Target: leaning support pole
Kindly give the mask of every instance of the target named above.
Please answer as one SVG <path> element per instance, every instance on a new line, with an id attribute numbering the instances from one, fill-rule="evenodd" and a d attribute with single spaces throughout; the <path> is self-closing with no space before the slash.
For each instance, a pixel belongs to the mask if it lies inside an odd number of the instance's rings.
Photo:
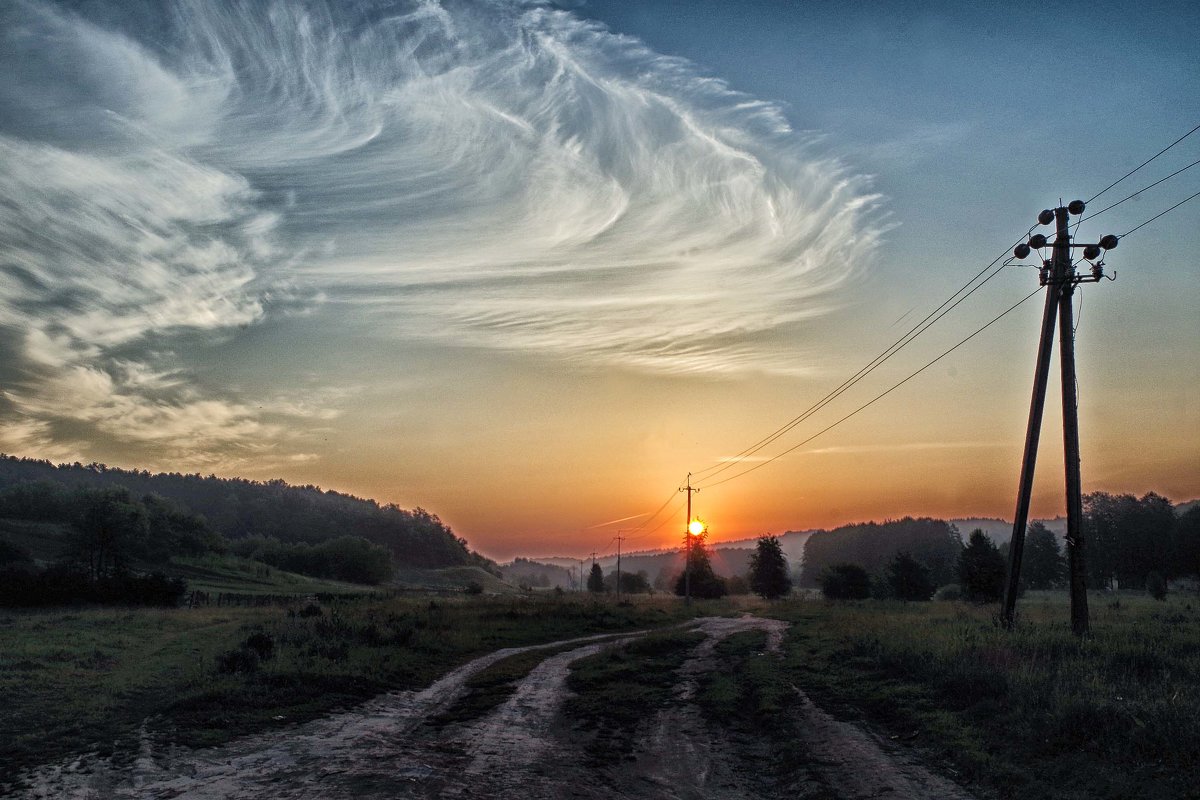
<path id="1" fill-rule="evenodd" d="M 1057 285 L 1048 286 L 1032 396 L 1012 534 L 1010 542 L 1007 578 L 1003 600 L 1002 619 L 1005 626 L 1010 627 L 1015 623 L 1015 608 L 1019 587 L 1020 569 L 1027 523 L 1049 372 L 1059 292 Z"/>
<path id="2" fill-rule="evenodd" d="M 1004 625 L 1009 628 L 1014 624 L 1024 540 L 1026 531 L 1052 352 L 1056 318 L 1059 313 L 1062 279 L 1070 262 L 1068 242 L 1066 209 L 1057 209 L 1056 216 L 1058 233 L 1047 288 L 1023 458 L 1012 535 L 1010 542 L 1008 570 L 1003 599 L 1001 618 Z"/>

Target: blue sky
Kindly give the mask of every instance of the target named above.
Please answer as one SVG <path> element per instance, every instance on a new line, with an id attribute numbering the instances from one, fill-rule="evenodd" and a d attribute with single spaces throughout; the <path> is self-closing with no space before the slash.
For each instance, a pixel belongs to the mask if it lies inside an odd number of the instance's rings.
<path id="1" fill-rule="evenodd" d="M 1200 13 L 1192 3 L 1043 5 L 607 2 L 548 5 L 521 2 L 69 3 L 17 0 L 0 14 L 0 449 L 21 455 L 309 482 L 437 511 L 486 553 L 573 552 L 581 527 L 654 509 L 685 474 L 728 458 L 818 400 L 1014 242 L 1045 206 L 1091 195 L 1200 122 Z M 906 513 L 1011 514 L 1039 308 L 1032 302 L 886 402 L 767 468 L 705 495 L 716 539 Z M 1130 236 L 1108 259 L 1120 280 L 1084 290 L 1078 339 L 1086 490 L 1160 491 L 1177 500 L 1200 495 L 1198 200 Z M 1013 266 L 812 424 L 817 430 L 927 361 L 1036 287 L 1036 271 Z M 1200 173 L 1187 172 L 1083 226 L 1080 236 L 1122 233 L 1197 190 Z M 1200 158 L 1199 133 L 1097 201 L 1094 210 Z M 1047 447 L 1034 512 L 1052 514 L 1061 506 L 1060 462 Z"/>

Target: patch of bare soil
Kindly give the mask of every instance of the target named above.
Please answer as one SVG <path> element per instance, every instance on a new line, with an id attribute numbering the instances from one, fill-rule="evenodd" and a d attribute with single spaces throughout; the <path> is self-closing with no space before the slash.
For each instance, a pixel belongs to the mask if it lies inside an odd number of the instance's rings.
<path id="1" fill-rule="evenodd" d="M 669 800 L 718 800 L 777 796 L 793 798 L 964 798 L 968 794 L 852 724 L 835 720 L 803 698 L 795 746 L 806 751 L 805 764 L 784 786 L 767 782 L 754 764 L 765 753 L 763 743 L 707 722 L 693 702 L 700 677 L 717 666 L 712 653 L 717 642 L 731 634 L 757 628 L 768 632 L 768 648 L 777 651 L 787 623 L 748 616 L 737 618 L 706 618 L 694 623 L 707 636 L 679 671 L 678 703 L 645 723 L 631 758 L 596 769 L 584 754 L 584 735 L 562 717 L 563 704 L 571 700 L 565 683 L 573 662 L 641 634 L 584 638 L 534 647 L 502 649 L 457 668 L 421 692 L 391 692 L 357 708 L 283 731 L 248 737 L 217 748 L 156 750 L 147 739 L 134 766 L 122 768 L 95 757 L 40 768 L 30 775 L 32 788 L 19 797 L 88 800 L 151 798 L 322 800 L 390 798 L 519 798 L 523 800 L 662 798 Z M 480 720 L 442 727 L 422 724 L 464 695 L 466 678 L 507 656 L 531 650 L 573 645 L 578 647 L 550 656 L 528 674 L 507 701 Z"/>

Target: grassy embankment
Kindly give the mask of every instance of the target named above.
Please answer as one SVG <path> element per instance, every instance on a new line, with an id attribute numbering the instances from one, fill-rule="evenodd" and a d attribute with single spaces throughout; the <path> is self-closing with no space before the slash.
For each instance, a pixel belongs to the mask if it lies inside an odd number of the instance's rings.
<path id="1" fill-rule="evenodd" d="M 704 611 L 702 604 L 689 611 L 673 600 L 649 601 L 627 607 L 577 598 L 548 596 L 510 599 L 364 599 L 336 601 L 318 610 L 298 608 L 113 609 L 0 612 L 0 765 L 0 785 L 24 767 L 91 750 L 127 757 L 136 752 L 138 730 L 148 717 L 151 731 L 168 741 L 194 745 L 214 744 L 248 732 L 300 721 L 389 689 L 421 687 L 467 659 L 506 646 L 542 643 L 576 636 L 662 626 Z"/>
<path id="2" fill-rule="evenodd" d="M 986 787 L 1002 798 L 1171 798 L 1194 796 L 1200 777 L 1200 605 L 1195 597 L 1172 597 L 1162 604 L 1141 596 L 1091 597 L 1092 635 L 1080 641 L 1070 632 L 1065 594 L 1032 596 L 1022 602 L 1018 628 L 1010 633 L 993 624 L 994 607 L 975 607 L 958 603 L 792 603 L 775 608 L 773 614 L 795 623 L 785 639 L 784 670 L 819 703 L 836 714 L 863 717 L 892 736 L 924 751 L 933 763 L 953 775 Z"/>

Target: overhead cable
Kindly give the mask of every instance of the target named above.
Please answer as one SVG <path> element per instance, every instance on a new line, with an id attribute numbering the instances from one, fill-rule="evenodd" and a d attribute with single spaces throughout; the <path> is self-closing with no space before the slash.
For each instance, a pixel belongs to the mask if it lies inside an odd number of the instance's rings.
<path id="1" fill-rule="evenodd" d="M 1087 201 L 1085 202 L 1090 203 L 1165 153 L 1200 129 L 1200 124 L 1195 127 L 1123 176 L 1106 187 Z"/>
<path id="2" fill-rule="evenodd" d="M 950 348 L 886 390 L 833 423 L 804 440 L 762 462 L 757 463 L 752 467 L 718 481 L 706 484 L 701 484 L 701 488 L 708 488 L 728 482 L 754 471 L 790 453 L 840 425 L 902 386 L 962 346 L 1041 291 L 1039 287 Z"/>

